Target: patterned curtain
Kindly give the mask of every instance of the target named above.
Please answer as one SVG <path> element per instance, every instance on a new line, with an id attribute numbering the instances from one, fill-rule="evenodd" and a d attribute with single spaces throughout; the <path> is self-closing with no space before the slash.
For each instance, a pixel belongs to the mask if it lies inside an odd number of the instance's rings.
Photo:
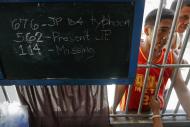
<path id="1" fill-rule="evenodd" d="M 66 86 L 18 86 L 16 87 L 21 103 L 28 106 L 29 115 L 30 121 L 30 127 L 109 127 L 109 117 L 108 115 L 109 113 L 108 109 L 107 86 L 91 85 L 72 86 L 68 85 Z"/>

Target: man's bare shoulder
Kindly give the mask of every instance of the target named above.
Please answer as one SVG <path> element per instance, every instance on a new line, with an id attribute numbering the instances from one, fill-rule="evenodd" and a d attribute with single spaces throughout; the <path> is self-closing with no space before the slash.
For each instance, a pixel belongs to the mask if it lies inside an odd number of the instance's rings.
<path id="1" fill-rule="evenodd" d="M 142 47 L 146 44 L 145 43 L 144 39 L 141 39 L 140 42 L 140 47 Z"/>

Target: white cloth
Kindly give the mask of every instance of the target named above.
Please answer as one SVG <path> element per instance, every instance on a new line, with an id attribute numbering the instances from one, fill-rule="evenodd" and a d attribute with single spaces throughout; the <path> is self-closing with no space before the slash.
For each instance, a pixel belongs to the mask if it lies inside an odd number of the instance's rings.
<path id="1" fill-rule="evenodd" d="M 177 49 L 180 49 L 182 47 L 183 39 L 183 33 L 177 33 L 176 46 Z"/>

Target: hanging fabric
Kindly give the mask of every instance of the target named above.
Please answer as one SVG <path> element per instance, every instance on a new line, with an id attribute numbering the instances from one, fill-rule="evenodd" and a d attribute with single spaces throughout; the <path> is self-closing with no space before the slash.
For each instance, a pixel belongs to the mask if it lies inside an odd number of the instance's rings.
<path id="1" fill-rule="evenodd" d="M 16 87 L 21 103 L 28 106 L 31 127 L 87 127 L 85 126 L 92 127 L 109 127 L 109 119 L 108 115 L 109 113 L 108 108 L 107 87 L 105 86 L 90 85 L 86 86 L 83 85 L 79 86 L 72 86 L 66 85 L 68 86 L 18 86 Z"/>

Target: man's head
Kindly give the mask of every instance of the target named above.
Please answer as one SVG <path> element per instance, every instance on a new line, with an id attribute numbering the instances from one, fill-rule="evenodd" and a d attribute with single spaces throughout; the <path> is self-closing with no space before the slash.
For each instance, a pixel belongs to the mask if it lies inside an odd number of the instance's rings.
<path id="1" fill-rule="evenodd" d="M 179 18 L 177 24 L 176 31 L 180 33 L 183 33 L 185 31 L 190 20 L 190 0 L 184 0 L 180 11 Z M 171 5 L 170 9 L 173 11 L 177 10 L 176 9 L 177 4 L 178 0 L 174 0 Z"/>
<path id="2" fill-rule="evenodd" d="M 160 23 L 158 29 L 156 44 L 155 51 L 153 52 L 157 53 L 161 53 L 160 52 L 164 46 L 166 44 L 167 40 L 170 30 L 172 23 L 173 18 L 174 16 L 174 12 L 168 9 L 163 9 L 161 16 Z M 147 15 L 147 16 L 145 20 L 144 33 L 145 31 L 146 36 L 146 40 L 149 45 L 151 45 L 151 42 L 153 34 L 153 30 L 155 23 L 157 12 L 158 10 L 156 9 L 152 11 Z"/>

